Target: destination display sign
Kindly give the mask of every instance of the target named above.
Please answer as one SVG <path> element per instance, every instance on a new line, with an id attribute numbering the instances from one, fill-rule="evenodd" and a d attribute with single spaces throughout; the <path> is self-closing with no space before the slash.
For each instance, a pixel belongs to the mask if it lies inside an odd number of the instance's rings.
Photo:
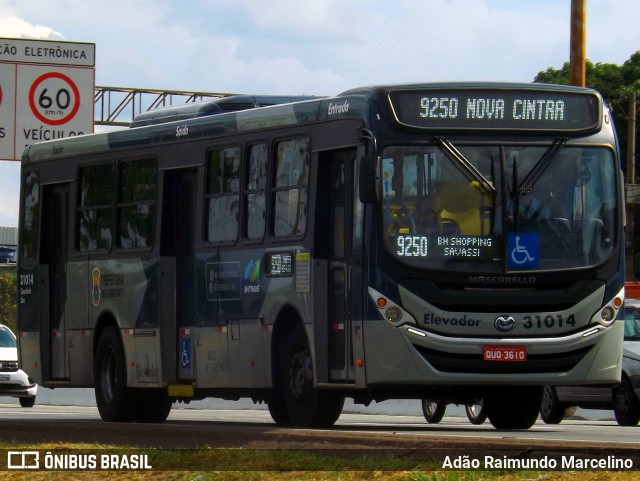
<path id="1" fill-rule="evenodd" d="M 505 89 L 431 89 L 429 90 L 398 90 L 389 92 L 390 105 L 398 122 L 407 126 L 429 129 L 460 129 L 550 131 L 588 131 L 600 127 L 602 105 L 599 96 L 592 92 L 569 92 L 549 90 Z"/>
<path id="2" fill-rule="evenodd" d="M 271 276 L 291 276 L 293 273 L 293 256 L 292 252 L 281 252 L 277 253 L 267 253 L 267 273 Z"/>
<path id="3" fill-rule="evenodd" d="M 396 240 L 396 256 L 403 258 L 439 258 L 453 260 L 490 260 L 499 259 L 499 239 L 495 236 L 446 235 L 431 235 L 427 236 L 413 235 L 397 235 Z"/>

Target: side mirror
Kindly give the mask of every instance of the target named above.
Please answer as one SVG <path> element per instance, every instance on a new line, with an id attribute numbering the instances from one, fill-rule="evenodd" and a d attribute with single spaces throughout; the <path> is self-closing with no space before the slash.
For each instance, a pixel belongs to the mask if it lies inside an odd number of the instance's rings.
<path id="1" fill-rule="evenodd" d="M 359 198 L 362 203 L 373 203 L 377 201 L 377 177 L 376 160 L 374 156 L 368 155 L 361 158 L 359 168 L 359 177 L 358 182 Z"/>

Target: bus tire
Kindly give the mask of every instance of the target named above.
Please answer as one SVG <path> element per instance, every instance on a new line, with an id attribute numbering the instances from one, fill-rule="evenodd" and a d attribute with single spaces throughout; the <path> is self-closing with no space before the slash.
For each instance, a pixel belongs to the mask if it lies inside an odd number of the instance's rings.
<path id="1" fill-rule="evenodd" d="M 564 419 L 565 413 L 565 407 L 559 402 L 555 388 L 551 386 L 545 386 L 544 385 L 540 410 L 540 416 L 543 422 L 547 424 L 559 424 Z"/>
<path id="2" fill-rule="evenodd" d="M 267 400 L 267 404 L 268 410 L 273 421 L 277 424 L 283 426 L 291 425 L 291 420 L 287 409 L 287 405 L 284 397 L 282 385 L 280 380 L 276 380 L 276 385 L 272 391 L 272 392 Z"/>
<path id="3" fill-rule="evenodd" d="M 148 388 L 146 389 L 138 389 L 136 393 L 136 404 L 137 408 L 133 418 L 134 421 L 142 423 L 161 423 L 165 421 L 170 413 L 172 406 L 172 401 L 165 389 L 155 388 Z"/>
<path id="4" fill-rule="evenodd" d="M 496 429 L 528 429 L 535 423 L 540 411 L 542 395 L 542 388 L 535 386 L 517 386 L 506 388 L 499 388 L 488 391 L 483 400 L 489 420 Z"/>
<path id="5" fill-rule="evenodd" d="M 288 415 L 292 425 L 299 427 L 328 427 L 333 425 L 341 414 L 345 398 L 332 391 L 320 390 L 314 386 L 313 372 L 311 354 L 302 323 L 298 323 L 293 328 L 287 340 L 283 362 L 281 375 L 283 395 Z"/>
<path id="6" fill-rule="evenodd" d="M 98 341 L 94 359 L 94 377 L 96 402 L 101 418 L 108 422 L 123 422 L 131 421 L 133 417 L 133 409 L 137 404 L 131 392 L 127 387 L 124 350 L 117 329 L 110 325 L 102 333 Z"/>

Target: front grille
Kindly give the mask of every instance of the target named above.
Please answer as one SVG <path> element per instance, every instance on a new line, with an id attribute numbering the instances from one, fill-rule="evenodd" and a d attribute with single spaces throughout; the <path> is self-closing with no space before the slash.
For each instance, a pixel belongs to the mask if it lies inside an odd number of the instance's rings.
<path id="1" fill-rule="evenodd" d="M 415 348 L 430 365 L 441 372 L 462 373 L 497 374 L 518 374 L 564 372 L 573 369 L 584 356 L 591 350 L 592 346 L 588 346 L 576 350 L 565 352 L 540 355 L 527 355 L 527 360 L 523 362 L 498 362 L 484 361 L 482 354 L 475 354 L 463 355 L 429 349 L 420 346 L 414 345 Z"/>
<path id="2" fill-rule="evenodd" d="M 0 361 L 0 372 L 16 372 L 18 369 L 18 362 L 16 361 Z"/>
<path id="3" fill-rule="evenodd" d="M 27 386 L 21 385 L 23 384 L 13 383 L 0 383 L 0 387 L 2 388 L 2 393 L 5 394 L 9 394 L 13 392 L 23 392 Z"/>
<path id="4" fill-rule="evenodd" d="M 546 289 L 504 287 L 484 288 L 480 284 L 471 289 L 468 283 L 456 288 L 442 285 L 430 281 L 415 279 L 408 279 L 401 282 L 400 285 L 439 310 L 463 313 L 494 313 L 498 304 L 500 310 L 512 313 L 533 312 L 560 312 L 571 308 L 604 286 L 602 282 L 592 280 L 575 282 L 553 288 L 545 283 Z M 502 277 L 498 275 L 493 277 Z"/>

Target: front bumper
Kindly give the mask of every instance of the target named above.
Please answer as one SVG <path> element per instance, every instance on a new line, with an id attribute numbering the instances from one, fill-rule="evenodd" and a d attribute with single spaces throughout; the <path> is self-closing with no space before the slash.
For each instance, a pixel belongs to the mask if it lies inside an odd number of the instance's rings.
<path id="1" fill-rule="evenodd" d="M 25 397 L 36 397 L 38 385 L 33 382 L 23 370 L 19 369 L 16 371 L 6 371 L 0 372 L 0 396 Z"/>

